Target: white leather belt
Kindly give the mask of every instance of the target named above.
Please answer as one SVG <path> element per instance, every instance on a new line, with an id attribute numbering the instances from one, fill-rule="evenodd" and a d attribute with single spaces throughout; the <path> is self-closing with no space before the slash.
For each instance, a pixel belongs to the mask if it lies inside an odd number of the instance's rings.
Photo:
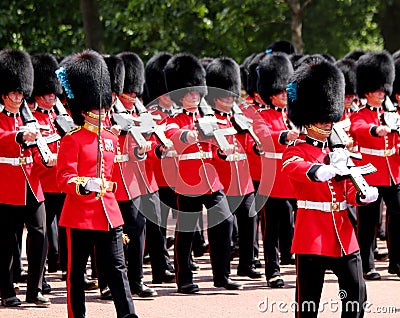
<path id="1" fill-rule="evenodd" d="M 264 157 L 271 159 L 282 159 L 283 155 L 283 153 L 267 152 L 265 152 L 264 155 Z"/>
<path id="2" fill-rule="evenodd" d="M 247 158 L 246 154 L 242 153 L 237 153 L 235 154 L 231 154 L 227 156 L 226 161 L 231 161 L 229 162 L 237 161 L 246 160 Z"/>
<path id="3" fill-rule="evenodd" d="M 33 162 L 33 158 L 30 156 L 28 157 L 22 157 L 14 158 L 0 157 L 0 163 L 9 164 L 15 166 L 23 165 L 25 164 L 29 164 Z"/>
<path id="4" fill-rule="evenodd" d="M 178 156 L 178 154 L 176 150 L 171 150 L 167 152 L 166 151 L 165 157 L 173 158 Z"/>
<path id="5" fill-rule="evenodd" d="M 129 155 L 127 154 L 117 154 L 114 158 L 114 162 L 116 163 L 120 163 L 129 161 Z"/>
<path id="6" fill-rule="evenodd" d="M 395 147 L 394 147 L 390 149 L 382 149 L 382 150 L 360 147 L 359 150 L 361 153 L 371 155 L 383 157 L 386 157 L 391 156 L 396 153 L 396 151 Z"/>
<path id="7" fill-rule="evenodd" d="M 192 153 L 184 154 L 180 155 L 179 158 L 181 160 L 189 160 L 204 159 L 208 159 L 213 157 L 212 154 L 212 152 L 195 152 L 197 153 Z"/>
<path id="8" fill-rule="evenodd" d="M 340 211 L 348 209 L 347 208 L 347 203 L 346 201 L 338 202 L 322 202 L 306 201 L 298 200 L 297 203 L 298 208 L 308 209 L 317 210 L 325 212 L 336 212 Z"/>

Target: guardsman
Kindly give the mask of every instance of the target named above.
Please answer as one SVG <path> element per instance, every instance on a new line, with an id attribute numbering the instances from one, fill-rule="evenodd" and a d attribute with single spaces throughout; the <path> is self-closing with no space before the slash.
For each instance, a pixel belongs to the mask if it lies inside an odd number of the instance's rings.
<path id="1" fill-rule="evenodd" d="M 60 133 L 58 133 L 54 121 L 57 115 L 54 107 L 57 101 L 57 95 L 61 95 L 63 91 L 55 72 L 58 68 L 58 63 L 54 56 L 50 54 L 39 54 L 31 57 L 34 70 L 34 83 L 32 95 L 35 105 L 35 110 L 34 115 L 40 125 L 48 127 L 48 130 L 42 133 L 45 138 L 54 138 L 53 142 L 48 143 L 49 148 L 55 156 L 58 152 L 60 140 Z M 65 235 L 61 235 L 62 240 L 59 243 L 58 227 L 58 223 L 65 198 L 65 194 L 61 192 L 55 180 L 56 176 L 56 167 L 49 168 L 42 165 L 37 165 L 33 168 L 39 176 L 44 194 L 46 210 L 47 235 L 49 245 L 47 259 L 47 272 L 52 273 L 56 272 L 60 269 L 59 260 L 59 254 L 66 253 L 67 245 L 66 247 Z M 44 280 L 43 285 L 42 292 L 45 293 L 51 290 L 50 286 Z M 33 155 L 40 156 L 37 150 Z M 65 231 L 61 227 L 59 231 Z"/>
<path id="2" fill-rule="evenodd" d="M 247 276 L 251 278 L 261 278 L 261 273 L 256 271 L 253 263 L 254 255 L 253 245 L 256 226 L 256 214 L 254 202 L 254 189 L 251 178 L 246 154 L 245 150 L 248 146 L 244 144 L 250 141 L 246 134 L 226 136 L 228 143 L 233 146 L 232 153 L 228 155 L 223 155 L 217 150 L 214 162 L 216 168 L 228 200 L 229 205 L 232 213 L 236 215 L 238 228 L 239 244 L 239 261 L 237 272 L 238 276 Z M 240 69 L 238 64 L 231 58 L 226 57 L 224 58 L 216 58 L 209 64 L 206 70 L 206 81 L 208 88 L 207 102 L 213 107 L 216 117 L 222 121 L 226 121 L 226 124 L 219 124 L 220 128 L 228 128 L 232 127 L 232 107 L 237 101 L 240 95 Z"/>
<path id="3" fill-rule="evenodd" d="M 378 195 L 377 188 L 367 186 L 364 200 L 349 179 L 338 181 L 334 178 L 338 170 L 330 164 L 325 164 L 326 156 L 330 151 L 327 145 L 327 139 L 331 132 L 332 124 L 340 120 L 343 112 L 344 90 L 344 78 L 342 72 L 331 63 L 321 60 L 315 60 L 300 66 L 290 79 L 287 89 L 289 117 L 296 126 L 306 126 L 308 136 L 303 140 L 297 140 L 287 147 L 283 155 L 283 173 L 287 174 L 297 200 L 298 209 L 296 215 L 292 248 L 292 252 L 296 254 L 296 317 L 317 317 L 325 273 L 328 268 L 338 277 L 339 288 L 347 295 L 342 298 L 342 317 L 362 317 L 366 298 L 366 290 L 362 272 L 361 260 L 356 235 L 348 215 L 347 202 L 353 205 L 365 204 L 376 200 Z"/>
<path id="4" fill-rule="evenodd" d="M 358 236 L 365 279 L 372 280 L 380 279 L 380 274 L 375 270 L 373 247 L 381 210 L 382 199 L 387 206 L 388 222 L 387 226 L 388 236 L 389 268 L 389 273 L 400 275 L 400 177 L 400 166 L 398 145 L 399 141 L 399 134 L 390 130 L 383 118 L 383 104 L 386 98 L 392 94 L 394 75 L 394 64 L 392 56 L 387 51 L 366 53 L 358 59 L 356 71 L 357 79 L 357 94 L 360 99 L 366 99 L 366 105 L 351 116 L 351 125 L 350 132 L 359 147 L 359 151 L 362 155 L 362 160 L 355 163 L 362 165 L 370 162 L 378 169 L 378 173 L 372 174 L 365 177 L 368 183 L 377 187 L 379 191 L 379 199 L 372 204 L 358 208 Z"/>
<path id="5" fill-rule="evenodd" d="M 134 173 L 139 186 L 140 196 L 140 202 L 139 211 L 146 217 L 146 247 L 149 252 L 152 271 L 152 282 L 157 284 L 174 282 L 175 278 L 175 274 L 168 271 L 171 265 L 169 260 L 165 256 L 167 254 L 165 239 L 161 231 L 161 221 L 160 200 L 158 192 L 158 187 L 152 167 L 148 160 L 149 157 L 160 158 L 166 149 L 159 145 L 152 136 L 146 136 L 146 145 L 142 148 L 136 147 L 135 154 L 136 160 L 129 162 L 133 164 L 125 168 L 125 176 Z M 122 93 L 119 97 L 122 103 L 129 112 L 133 112 L 136 109 L 134 116 L 140 117 L 140 110 L 135 104 L 141 102 L 137 99 L 142 96 L 144 88 L 144 64 L 140 57 L 134 52 L 122 52 L 117 55 L 123 60 L 125 69 L 125 75 Z M 128 151 L 130 151 L 130 141 L 125 143 L 124 147 L 129 146 Z M 140 288 L 136 289 L 132 289 L 134 293 L 140 293 Z"/>
<path id="6" fill-rule="evenodd" d="M 293 192 L 286 175 L 281 172 L 282 164 L 282 155 L 288 144 L 299 137 L 299 129 L 290 127 L 287 115 L 287 106 L 286 86 L 293 71 L 292 64 L 285 53 L 278 52 L 266 55 L 260 62 L 257 69 L 258 78 L 257 83 L 257 90 L 259 97 L 260 107 L 257 113 L 264 121 L 270 133 L 267 139 L 261 138 L 263 151 L 261 179 L 258 192 L 264 199 L 265 204 L 262 210 L 264 255 L 265 261 L 265 270 L 268 286 L 275 288 L 284 286 L 284 282 L 280 275 L 279 256 L 279 246 L 284 247 L 281 237 L 288 238 L 286 243 L 287 249 L 286 255 L 281 249 L 281 262 L 290 263 L 292 259 L 290 250 L 293 233 L 293 211 L 296 207 Z"/>
<path id="7" fill-rule="evenodd" d="M 33 87 L 33 78 L 34 74 L 30 56 L 25 52 L 14 49 L 0 50 L 0 74 L 1 82 L 0 87 L 1 101 L 4 107 L 0 115 L 0 169 L 3 182 L 0 185 L 0 203 L 2 212 L 2 219 L 0 227 L 0 255 L 0 288 L 3 306 L 17 306 L 22 303 L 16 296 L 13 286 L 11 274 L 13 249 L 16 237 L 16 230 L 25 223 L 28 229 L 29 246 L 27 250 L 28 270 L 26 298 L 26 302 L 42 305 L 50 305 L 50 300 L 41 294 L 42 282 L 45 261 L 47 254 L 46 219 L 46 213 L 44 205 L 44 196 L 38 175 L 33 171 L 33 166 L 37 164 L 41 165 L 41 157 L 38 162 L 34 162 L 32 150 L 22 145 L 27 142 L 34 142 L 38 134 L 37 128 L 32 127 L 21 129 L 24 124 L 20 112 L 20 106 L 24 103 L 24 99 L 31 95 Z M 55 163 L 53 159 L 47 163 L 50 167 Z"/>
<path id="8" fill-rule="evenodd" d="M 148 102 L 147 106 L 149 113 L 160 118 L 155 121 L 160 125 L 164 125 L 167 117 L 173 117 L 179 110 L 168 94 L 165 83 L 163 69 L 168 61 L 173 55 L 167 52 L 159 52 L 148 61 L 145 68 L 145 89 Z M 176 217 L 177 203 L 176 198 L 176 194 L 174 190 L 177 170 L 177 153 L 173 148 L 166 152 L 161 160 L 158 158 L 149 158 L 148 163 L 151 164 L 157 184 L 159 188 L 158 192 L 160 197 L 161 213 L 161 230 L 164 236 L 167 247 L 169 242 L 173 241 L 174 237 L 167 237 L 168 217 L 170 209 L 174 218 Z M 170 264 L 170 256 L 165 248 L 166 255 L 165 256 Z M 174 272 L 173 267 L 169 265 L 168 271 Z"/>
<path id="9" fill-rule="evenodd" d="M 101 55 L 94 51 L 89 50 L 81 53 L 74 54 L 66 58 L 57 71 L 57 75 L 65 91 L 72 118 L 78 127 L 63 137 L 58 154 L 57 173 L 57 182 L 62 191 L 66 193 L 66 200 L 61 214 L 60 225 L 66 227 L 68 247 L 67 294 L 68 317 L 76 318 L 86 317 L 84 285 L 84 275 L 88 256 L 93 247 L 97 246 L 96 252 L 99 258 L 105 261 L 104 265 L 107 283 L 111 291 L 118 317 L 136 317 L 127 276 L 123 251 L 122 231 L 123 219 L 114 195 L 116 183 L 111 180 L 117 148 L 117 137 L 110 131 L 104 128 L 102 124 L 106 111 L 111 105 L 112 98 L 110 78 L 106 63 Z"/>
<path id="10" fill-rule="evenodd" d="M 181 53 L 172 57 L 167 63 L 164 70 L 166 85 L 171 97 L 176 104 L 182 106 L 183 111 L 172 118 L 168 118 L 166 134 L 173 142 L 175 148 L 179 155 L 178 168 L 178 175 L 175 190 L 178 195 L 178 206 L 177 227 L 175 235 L 175 257 L 176 279 L 179 293 L 194 293 L 200 290 L 198 285 L 193 283 L 193 276 L 189 263 L 193 234 L 204 204 L 208 214 L 208 237 L 213 275 L 214 286 L 229 289 L 240 289 L 241 285 L 236 283 L 229 279 L 230 269 L 230 248 L 232 228 L 232 215 L 222 185 L 213 165 L 213 144 L 208 140 L 203 140 L 200 136 L 196 123 L 201 116 L 199 112 L 199 104 L 207 92 L 205 75 L 205 71 L 198 59 L 191 54 Z"/>

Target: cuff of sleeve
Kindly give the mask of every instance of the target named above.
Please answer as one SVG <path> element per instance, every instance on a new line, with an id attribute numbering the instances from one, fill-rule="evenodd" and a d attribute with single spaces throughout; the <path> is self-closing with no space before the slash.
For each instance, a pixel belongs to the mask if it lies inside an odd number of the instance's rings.
<path id="1" fill-rule="evenodd" d="M 254 151 L 256 155 L 261 156 L 261 153 L 256 144 L 255 142 L 253 145 L 253 151 Z"/>
<path id="2" fill-rule="evenodd" d="M 188 131 L 183 131 L 181 135 L 180 136 L 180 140 L 185 143 L 187 143 L 187 137 Z"/>
<path id="3" fill-rule="evenodd" d="M 376 129 L 379 127 L 375 125 L 376 126 L 372 126 L 370 129 L 370 134 L 375 137 L 379 137 L 377 133 L 376 134 Z"/>
<path id="4" fill-rule="evenodd" d="M 310 180 L 315 182 L 319 182 L 320 181 L 316 178 L 315 174 L 318 169 L 323 165 L 321 164 L 313 164 L 307 172 L 307 176 Z"/>
<path id="5" fill-rule="evenodd" d="M 139 154 L 138 151 L 138 147 L 135 147 L 133 151 L 134 155 L 140 160 L 142 160 L 146 158 L 147 156 L 147 154 L 146 153 L 142 154 Z"/>
<path id="6" fill-rule="evenodd" d="M 18 132 L 16 136 L 16 142 L 20 144 L 23 144 L 23 136 L 24 132 L 22 131 L 20 132 Z"/>
<path id="7" fill-rule="evenodd" d="M 165 158 L 165 154 L 166 155 L 164 151 L 163 150 L 163 145 L 160 144 L 156 146 L 155 150 L 155 154 L 157 157 L 157 158 L 161 159 Z"/>
<path id="8" fill-rule="evenodd" d="M 280 144 L 284 145 L 288 144 L 287 138 L 288 132 L 289 131 L 282 131 L 279 137 L 279 139 L 278 139 Z"/>

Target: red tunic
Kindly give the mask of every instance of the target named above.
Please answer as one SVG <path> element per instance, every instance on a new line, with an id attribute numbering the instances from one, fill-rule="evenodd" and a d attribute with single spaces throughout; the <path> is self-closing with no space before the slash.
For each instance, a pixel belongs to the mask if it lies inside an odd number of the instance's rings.
<path id="1" fill-rule="evenodd" d="M 397 133 L 390 133 L 384 137 L 376 137 L 371 134 L 371 130 L 376 126 L 382 125 L 380 117 L 383 111 L 380 109 L 372 110 L 367 107 L 363 107 L 356 113 L 351 116 L 351 122 L 350 133 L 358 146 L 358 150 L 362 155 L 362 160 L 354 160 L 355 164 L 360 165 L 371 163 L 377 168 L 378 172 L 365 176 L 366 181 L 373 186 L 390 186 L 392 179 L 396 185 L 400 183 L 400 166 L 398 145 L 399 137 Z M 387 156 L 368 154 L 369 150 L 380 151 L 381 155 L 387 152 Z"/>
<path id="2" fill-rule="evenodd" d="M 41 163 L 34 163 L 32 162 L 28 164 L 16 165 L 5 163 L 0 163 L 0 173 L 1 177 L 0 188 L 0 203 L 12 205 L 26 205 L 26 187 L 27 181 L 38 202 L 42 202 L 44 198 L 38 175 L 33 170 L 33 166 L 37 164 L 41 165 Z M 31 158 L 32 154 L 31 149 L 23 149 L 21 145 L 16 142 L 17 131 L 19 127 L 23 126 L 22 118 L 19 115 L 15 117 L 7 115 L 7 111 L 3 110 L 0 114 L 0 158 Z"/>
<path id="3" fill-rule="evenodd" d="M 79 127 L 64 136 L 61 142 L 58 158 L 57 169 L 57 181 L 62 191 L 67 194 L 63 209 L 61 214 L 60 225 L 65 227 L 74 228 L 96 230 L 108 230 L 119 226 L 123 224 L 123 218 L 113 192 L 106 192 L 104 196 L 96 197 L 94 192 L 87 195 L 81 195 L 77 193 L 76 184 L 70 180 L 75 177 L 96 177 L 98 145 L 97 134 L 84 128 Z M 104 176 L 106 180 L 110 181 L 117 147 L 117 137 L 108 130 L 103 129 L 101 133 L 101 137 L 103 145 Z"/>
<path id="4" fill-rule="evenodd" d="M 231 136 L 226 136 L 227 141 L 231 144 L 235 144 L 238 148 L 234 155 L 223 159 L 215 153 L 214 158 L 215 156 L 214 164 L 216 168 L 225 192 L 226 196 L 243 196 L 252 192 L 255 192 L 250 174 L 249 164 L 245 150 L 246 146 L 244 145 L 248 140 L 244 134 L 238 134 Z M 232 127 L 231 121 L 229 119 L 230 116 L 224 116 L 216 112 L 216 117 L 221 120 L 225 120 L 227 124 L 219 124 L 219 128 L 225 128 Z"/>
<path id="5" fill-rule="evenodd" d="M 333 212 L 326 212 L 318 210 L 298 208 L 295 222 L 292 252 L 298 254 L 311 254 L 337 257 L 357 251 L 359 248 L 354 230 L 349 218 L 347 209 Z M 311 180 L 308 175 L 311 168 L 316 164 L 322 164 L 329 150 L 328 147 L 324 149 L 325 153 L 319 148 L 298 139 L 294 146 L 289 146 L 285 151 L 283 157 L 283 172 L 287 174 L 297 200 L 319 202 L 334 202 L 333 198 L 337 203 L 345 201 L 352 205 L 359 205 L 356 201 L 356 190 L 350 181 L 346 180 L 337 182 L 333 179 L 327 182 L 316 182 Z"/>
<path id="6" fill-rule="evenodd" d="M 213 158 L 208 158 L 184 160 L 183 161 L 181 156 L 178 162 L 178 172 L 177 181 L 175 185 L 175 191 L 180 194 L 209 194 L 217 191 L 223 188 L 218 175 L 213 164 Z M 187 144 L 180 139 L 182 134 L 186 131 L 196 129 L 194 123 L 193 116 L 181 113 L 166 120 L 167 125 L 166 136 L 173 141 L 175 148 L 179 155 L 197 154 L 201 153 L 206 154 L 212 153 L 213 149 L 213 144 L 216 142 L 212 140 L 200 141 L 194 144 Z"/>
<path id="7" fill-rule="evenodd" d="M 56 181 L 56 174 L 57 170 L 56 167 L 47 167 L 43 165 L 37 164 L 33 168 L 39 176 L 42 187 L 44 192 L 57 193 L 61 193 Z M 54 124 L 54 120 L 57 116 L 54 111 L 47 112 L 43 112 L 36 110 L 33 114 L 36 119 L 40 125 L 44 125 L 49 127 L 51 129 L 48 131 L 42 131 L 43 137 L 49 136 L 57 133 Z M 58 152 L 60 140 L 52 143 L 48 144 L 48 146 L 52 153 L 57 154 Z M 35 161 L 40 162 L 40 155 L 37 148 L 33 148 L 33 152 L 35 157 Z"/>

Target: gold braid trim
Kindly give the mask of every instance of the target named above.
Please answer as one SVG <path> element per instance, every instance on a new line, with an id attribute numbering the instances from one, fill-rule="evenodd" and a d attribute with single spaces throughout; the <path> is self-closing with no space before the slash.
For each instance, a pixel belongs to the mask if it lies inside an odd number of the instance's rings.
<path id="1" fill-rule="evenodd" d="M 307 128 L 318 133 L 322 135 L 329 135 L 331 134 L 331 130 L 324 130 L 319 128 L 312 124 L 308 125 L 306 125 L 306 129 Z"/>

